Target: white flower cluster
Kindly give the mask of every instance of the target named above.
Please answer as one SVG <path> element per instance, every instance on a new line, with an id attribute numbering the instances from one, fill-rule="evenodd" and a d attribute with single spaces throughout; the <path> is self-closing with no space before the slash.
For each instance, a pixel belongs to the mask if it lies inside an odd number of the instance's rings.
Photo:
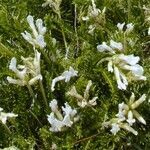
<path id="1" fill-rule="evenodd" d="M 107 127 L 107 126 L 111 126 L 113 128 L 110 131 L 115 135 L 120 129 L 121 128 L 122 128 L 128 131 L 134 133 L 132 134 L 137 135 L 138 133 L 138 132 L 134 130 L 131 126 L 136 122 L 136 119 L 143 124 L 146 125 L 146 122 L 140 114 L 135 110 L 135 109 L 140 106 L 139 105 L 145 101 L 146 97 L 146 95 L 144 94 L 137 100 L 135 102 L 135 96 L 133 92 L 132 94 L 128 103 L 129 104 L 125 104 L 124 102 L 118 105 L 119 112 L 116 115 L 117 118 L 114 118 L 109 121 L 104 123 L 103 125 Z"/>
<path id="2" fill-rule="evenodd" d="M 90 101 L 89 98 L 89 91 L 92 85 L 92 81 L 90 79 L 90 82 L 89 80 L 85 90 L 84 95 L 85 96 L 82 96 L 79 94 L 78 93 L 76 90 L 76 88 L 74 85 L 72 88 L 68 93 L 67 91 L 67 95 L 69 95 L 76 98 L 77 100 L 78 107 L 79 106 L 83 108 L 87 106 L 94 106 L 98 103 L 96 103 L 96 99 L 98 99 L 98 97 L 93 97 Z"/>
<path id="3" fill-rule="evenodd" d="M 146 77 L 144 76 L 143 75 L 144 72 L 143 67 L 138 64 L 138 63 L 140 60 L 141 59 L 137 56 L 132 55 L 134 54 L 128 55 L 126 55 L 122 54 L 123 50 L 123 46 L 119 41 L 119 43 L 112 40 L 110 40 L 110 46 L 107 45 L 106 42 L 104 42 L 101 44 L 97 46 L 97 50 L 100 52 L 108 51 L 112 56 L 110 57 L 106 57 L 99 62 L 108 61 L 108 71 L 110 72 L 114 72 L 115 77 L 117 81 L 118 88 L 122 90 L 126 90 L 128 83 L 134 80 L 146 80 Z M 120 54 L 115 54 L 117 53 L 122 53 Z"/>
<path id="4" fill-rule="evenodd" d="M 12 58 L 10 63 L 9 68 L 11 70 L 16 74 L 14 75 L 18 78 L 16 79 L 11 78 L 13 77 L 8 76 L 7 78 L 8 82 L 13 84 L 17 84 L 21 86 L 23 86 L 28 85 L 26 84 L 32 85 L 38 80 L 42 80 L 42 76 L 40 72 L 40 55 L 41 55 L 36 49 L 35 51 L 35 56 L 34 58 L 30 57 L 26 58 L 22 57 L 21 58 L 23 61 L 24 65 L 18 65 L 17 67 L 17 61 L 15 57 Z"/>
<path id="5" fill-rule="evenodd" d="M 34 49 L 36 47 L 44 48 L 46 45 L 46 44 L 44 40 L 44 35 L 46 32 L 46 27 L 43 26 L 43 21 L 41 19 L 37 19 L 35 25 L 34 22 L 33 16 L 29 15 L 28 17 L 27 15 L 27 21 L 32 31 L 32 36 L 29 32 L 25 31 L 24 33 L 21 33 L 24 39 L 29 42 L 29 43 L 33 45 Z"/>
<path id="6" fill-rule="evenodd" d="M 109 58 L 108 59 L 109 63 L 108 61 L 108 71 L 113 72 L 114 72 L 115 77 L 117 82 L 118 88 L 122 90 L 126 90 L 128 83 L 129 82 L 136 80 L 146 80 L 146 77 L 144 76 L 143 75 L 144 72 L 143 67 L 138 64 L 138 63 L 140 59 L 138 56 L 130 55 L 118 54 L 120 55 L 114 55 L 113 57 Z"/>
<path id="7" fill-rule="evenodd" d="M 12 113 L 8 113 L 2 112 L 3 110 L 3 108 L 0 108 L 0 119 L 3 124 L 6 124 L 6 122 L 8 118 L 13 118 L 19 116 L 16 114 Z"/>
<path id="8" fill-rule="evenodd" d="M 57 77 L 52 80 L 51 89 L 53 91 L 56 89 L 54 88 L 56 83 L 59 81 L 64 80 L 66 81 L 64 82 L 69 82 L 71 78 L 72 77 L 77 76 L 78 71 L 75 70 L 70 66 L 69 70 L 63 72 L 62 75 L 61 75 Z"/>
<path id="9" fill-rule="evenodd" d="M 128 34 L 129 33 L 134 29 L 134 25 L 131 23 L 130 23 L 126 25 L 126 30 L 124 32 Z M 117 26 L 119 31 L 123 32 L 123 29 L 125 25 L 125 21 L 124 23 L 120 24 L 122 23 L 118 23 Z"/>
<path id="10" fill-rule="evenodd" d="M 65 107 L 62 106 L 63 116 L 61 113 L 58 109 L 57 101 L 54 99 L 50 102 L 50 106 L 52 111 L 50 114 L 49 116 L 48 114 L 48 120 L 51 125 L 50 131 L 54 132 L 58 132 L 63 130 L 66 127 L 71 127 L 75 121 L 76 122 L 78 119 L 77 115 L 76 117 L 77 112 L 76 110 L 71 108 L 71 106 L 67 103 L 65 103 Z"/>

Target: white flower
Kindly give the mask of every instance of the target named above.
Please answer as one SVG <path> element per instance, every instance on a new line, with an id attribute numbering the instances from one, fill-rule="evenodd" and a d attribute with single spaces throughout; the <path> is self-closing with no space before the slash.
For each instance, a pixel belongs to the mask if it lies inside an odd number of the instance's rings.
<path id="1" fill-rule="evenodd" d="M 88 21 L 89 19 L 89 17 L 87 16 L 83 17 L 82 18 L 83 21 Z"/>
<path id="2" fill-rule="evenodd" d="M 101 42 L 103 43 L 97 46 L 97 50 L 100 52 L 109 51 L 109 52 L 114 54 L 115 53 L 111 47 L 106 44 L 106 42 Z"/>
<path id="3" fill-rule="evenodd" d="M 133 30 L 134 26 L 132 23 L 130 23 L 126 25 L 127 29 L 126 30 L 127 33 L 131 32 Z"/>
<path id="4" fill-rule="evenodd" d="M 116 134 L 120 129 L 119 125 L 117 123 L 113 123 L 112 125 L 112 129 L 110 130 L 112 133 L 112 134 L 116 135 Z"/>
<path id="5" fill-rule="evenodd" d="M 18 65 L 17 67 L 17 61 L 15 57 L 12 58 L 9 66 L 9 69 L 13 71 L 15 74 L 17 78 L 18 79 L 13 79 L 13 78 L 8 76 L 7 78 L 8 82 L 13 84 L 17 84 L 21 86 L 24 86 L 28 84 L 31 85 L 33 85 L 36 81 L 41 80 L 42 80 L 42 76 L 40 72 L 40 55 L 41 55 L 36 49 L 35 51 L 35 56 L 34 58 L 30 57 L 26 58 L 22 57 L 21 58 L 23 61 L 24 65 Z"/>
<path id="6" fill-rule="evenodd" d="M 23 33 L 21 33 L 24 39 L 29 42 L 29 43 L 33 45 L 33 47 L 39 46 L 37 47 L 43 48 L 47 45 L 46 44 L 44 40 L 44 35 L 46 32 L 46 27 L 43 26 L 43 21 L 41 19 L 37 19 L 36 21 L 36 25 L 35 27 L 33 16 L 29 15 L 27 18 L 27 21 L 32 31 L 32 35 L 26 31 Z"/>
<path id="7" fill-rule="evenodd" d="M 3 109 L 1 107 L 0 115 L 0 119 L 3 124 L 6 124 L 6 122 L 8 119 L 9 118 L 13 118 L 19 116 L 16 114 L 12 113 L 8 113 L 2 112 Z"/>
<path id="8" fill-rule="evenodd" d="M 56 118 L 55 117 L 53 112 L 49 115 L 47 115 L 48 119 L 48 120 L 51 125 L 50 131 L 54 132 L 58 132 L 63 130 L 62 129 L 64 126 L 63 122 L 59 120 Z"/>
<path id="9" fill-rule="evenodd" d="M 77 113 L 78 112 L 74 109 L 72 109 L 70 105 L 66 102 L 65 105 L 65 107 L 62 106 L 62 109 L 64 113 L 64 115 L 68 115 L 72 117 L 74 117 Z"/>
<path id="10" fill-rule="evenodd" d="M 124 23 L 120 24 L 122 23 L 118 23 L 117 26 L 120 31 L 123 31 L 123 28 L 125 24 L 125 21 Z"/>
<path id="11" fill-rule="evenodd" d="M 118 43 L 112 40 L 110 40 L 110 47 L 114 49 L 122 50 L 123 48 L 122 42 L 121 44 L 120 42 Z"/>
<path id="12" fill-rule="evenodd" d="M 125 120 L 125 111 L 124 110 L 126 106 L 123 101 L 122 103 L 118 105 L 119 112 L 118 113 L 117 115 L 116 113 L 116 117 L 117 117 L 121 120 L 123 120 L 121 121 Z"/>
<path id="13" fill-rule="evenodd" d="M 146 121 L 143 118 L 135 109 L 142 103 L 146 100 L 146 96 L 144 93 L 136 102 L 135 100 L 135 96 L 133 92 L 128 103 L 126 104 L 124 104 L 124 102 L 120 104 L 119 105 L 119 113 L 116 115 L 119 119 L 124 118 L 124 120 L 126 120 L 129 124 L 131 127 L 132 125 L 135 121 L 135 119 L 133 118 L 135 118 L 141 122 L 142 123 L 146 125 Z"/>
<path id="14" fill-rule="evenodd" d="M 91 34 L 93 34 L 96 27 L 95 25 L 91 25 L 87 28 L 89 29 L 88 33 Z"/>
<path id="15" fill-rule="evenodd" d="M 55 85 L 58 81 L 65 80 L 65 82 L 69 82 L 71 78 L 72 77 L 77 76 L 78 71 L 74 70 L 71 66 L 68 71 L 65 71 L 62 73 L 63 74 L 57 77 L 52 80 L 51 90 L 54 91 L 55 90 L 54 86 L 55 88 Z"/>
<path id="16" fill-rule="evenodd" d="M 78 93 L 76 90 L 75 86 L 73 86 L 71 90 L 68 92 L 67 91 L 67 95 L 69 95 L 76 98 L 77 100 L 78 107 L 79 106 L 83 108 L 87 106 L 95 106 L 97 104 L 96 101 L 98 98 L 99 97 L 93 97 L 90 101 L 89 98 L 89 91 L 92 85 L 92 81 L 90 79 L 90 82 L 89 80 L 85 90 L 84 95 L 85 96 L 83 96 L 79 94 Z"/>
<path id="17" fill-rule="evenodd" d="M 126 90 L 129 81 L 130 82 L 136 80 L 146 80 L 146 77 L 144 76 L 143 75 L 144 72 L 143 67 L 136 63 L 138 63 L 140 59 L 138 56 L 130 55 L 118 54 L 120 55 L 115 55 L 111 57 L 104 58 L 102 61 L 108 61 L 108 71 L 113 72 L 114 72 L 115 77 L 117 82 L 118 88 L 122 90 Z"/>
<path id="18" fill-rule="evenodd" d="M 123 46 L 122 43 L 113 41 L 114 40 L 110 40 L 110 46 L 107 45 L 106 42 L 102 42 L 102 44 L 98 45 L 97 48 L 98 51 L 101 52 L 107 51 L 113 54 L 115 54 L 118 49 L 119 51 L 123 50 Z"/>
<path id="19" fill-rule="evenodd" d="M 118 67 L 114 66 L 114 72 L 118 86 L 118 88 L 122 90 L 126 90 L 126 88 L 128 84 L 128 82 L 125 76 L 124 77 L 124 73 L 123 75 L 119 70 Z"/>
<path id="20" fill-rule="evenodd" d="M 58 110 L 57 100 L 55 99 L 54 99 L 50 102 L 49 106 L 50 106 L 52 111 L 55 112 Z"/>
<path id="21" fill-rule="evenodd" d="M 134 122 L 135 124 L 135 119 L 133 119 L 133 115 L 132 111 L 129 111 L 128 113 L 128 117 L 127 121 L 131 127 L 133 124 Z"/>
<path id="22" fill-rule="evenodd" d="M 130 23 L 126 25 L 126 28 L 125 33 L 127 33 L 127 34 L 131 32 L 133 30 L 134 26 L 132 23 Z M 123 31 L 123 27 L 125 26 L 125 23 L 120 24 L 122 23 L 118 23 L 117 26 L 119 30 L 119 31 Z"/>
<path id="23" fill-rule="evenodd" d="M 94 1 L 95 0 L 92 0 L 92 6 L 89 6 L 89 15 L 92 17 L 96 17 L 100 14 L 98 13 L 101 13 L 100 9 L 98 9 L 97 10 L 96 5 Z"/>
<path id="24" fill-rule="evenodd" d="M 58 101 L 54 100 L 52 102 L 51 100 L 50 106 L 52 111 L 50 115 L 48 115 L 48 120 L 51 125 L 50 131 L 54 132 L 58 132 L 64 130 L 62 129 L 66 127 L 70 127 L 74 124 L 73 123 L 77 121 L 77 117 L 76 116 L 77 112 L 76 110 L 71 108 L 71 106 L 67 103 L 66 102 L 64 108 L 62 105 L 62 109 L 63 113 L 62 115 L 61 113 L 58 109 L 57 102 Z"/>

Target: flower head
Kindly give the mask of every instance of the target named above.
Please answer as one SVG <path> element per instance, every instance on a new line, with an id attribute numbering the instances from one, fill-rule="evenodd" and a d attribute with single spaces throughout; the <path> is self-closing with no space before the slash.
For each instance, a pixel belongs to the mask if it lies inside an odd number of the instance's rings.
<path id="1" fill-rule="evenodd" d="M 62 75 L 61 75 L 57 77 L 52 80 L 51 90 L 53 91 L 55 90 L 54 86 L 55 88 L 55 85 L 58 81 L 65 80 L 65 82 L 69 82 L 71 78 L 77 76 L 78 71 L 75 70 L 70 66 L 69 70 L 63 72 Z"/>
<path id="2" fill-rule="evenodd" d="M 83 96 L 79 94 L 78 93 L 74 85 L 71 90 L 68 92 L 67 91 L 67 95 L 69 95 L 76 98 L 77 100 L 78 107 L 79 106 L 83 108 L 87 106 L 95 106 L 97 104 L 96 101 L 98 98 L 99 97 L 93 97 L 93 98 L 89 100 L 89 92 L 92 85 L 92 81 L 90 79 L 90 82 L 89 80 L 85 90 L 84 95 L 85 96 Z"/>
<path id="3" fill-rule="evenodd" d="M 21 57 L 22 61 L 23 59 L 23 64 L 25 65 L 18 65 L 17 67 L 17 61 L 15 57 L 12 58 L 10 63 L 9 68 L 11 70 L 15 73 L 17 79 L 13 79 L 13 78 L 8 76 L 7 78 L 8 82 L 13 84 L 17 84 L 21 86 L 24 86 L 28 84 L 31 85 L 33 85 L 36 81 L 41 80 L 42 80 L 42 76 L 40 72 L 40 54 L 36 49 L 35 52 L 35 56 L 34 58 L 30 57 L 27 58 Z"/>
<path id="4" fill-rule="evenodd" d="M 111 57 L 108 57 L 101 60 L 104 61 L 108 61 L 108 71 L 113 72 L 114 72 L 115 77 L 117 82 L 118 88 L 122 90 L 126 90 L 127 86 L 128 86 L 128 82 L 140 80 L 146 80 L 146 78 L 143 74 L 144 72 L 143 67 L 138 64 L 138 63 L 140 59 L 138 56 L 130 55 L 118 54 L 116 54 Z"/>
<path id="5" fill-rule="evenodd" d="M 29 42 L 29 43 L 33 45 L 34 49 L 36 47 L 44 48 L 46 45 L 45 41 L 44 40 L 44 35 L 46 32 L 46 27 L 43 26 L 43 21 L 41 19 L 37 19 L 35 25 L 34 22 L 33 16 L 29 15 L 27 18 L 27 21 L 32 31 L 32 36 L 29 32 L 25 31 L 24 33 L 21 33 L 24 39 Z"/>
<path id="6" fill-rule="evenodd" d="M 0 119 L 3 124 L 6 124 L 6 122 L 8 119 L 9 118 L 13 118 L 19 116 L 16 114 L 12 113 L 8 113 L 2 112 L 3 110 L 4 109 L 0 108 Z"/>
<path id="7" fill-rule="evenodd" d="M 52 100 L 50 103 L 50 105 L 52 112 L 51 112 L 49 116 L 48 114 L 48 120 L 51 125 L 50 131 L 54 132 L 58 132 L 63 130 L 66 127 L 70 127 L 72 126 L 74 122 L 76 122 L 78 117 L 76 117 L 77 112 L 76 110 L 71 108 L 71 106 L 67 103 L 66 102 L 64 107 L 63 105 L 62 108 L 63 113 L 61 113 L 58 109 L 57 101 L 56 100 Z"/>

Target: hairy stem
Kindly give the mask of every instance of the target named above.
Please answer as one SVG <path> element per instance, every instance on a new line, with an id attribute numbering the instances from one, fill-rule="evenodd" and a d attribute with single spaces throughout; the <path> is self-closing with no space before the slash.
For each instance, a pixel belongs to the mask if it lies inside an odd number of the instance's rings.
<path id="1" fill-rule="evenodd" d="M 74 14 L 74 27 L 76 38 L 76 48 L 74 54 L 75 57 L 77 57 L 79 49 L 79 41 L 77 29 L 77 6 L 75 3 Z"/>

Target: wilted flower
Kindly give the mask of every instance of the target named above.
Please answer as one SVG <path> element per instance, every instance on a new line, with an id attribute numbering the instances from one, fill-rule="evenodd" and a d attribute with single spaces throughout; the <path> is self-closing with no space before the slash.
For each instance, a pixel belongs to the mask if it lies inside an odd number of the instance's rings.
<path id="1" fill-rule="evenodd" d="M 18 79 L 13 79 L 13 78 L 8 76 L 7 78 L 8 82 L 13 84 L 17 84 L 21 86 L 23 86 L 28 85 L 26 84 L 32 85 L 38 80 L 42 80 L 42 76 L 40 72 L 40 56 L 41 54 L 37 51 L 35 49 L 35 56 L 34 58 L 30 57 L 27 58 L 21 57 L 22 61 L 23 59 L 23 64 L 25 65 L 18 65 L 17 67 L 17 61 L 15 57 L 12 58 L 9 66 L 9 69 L 13 71 L 15 74 L 17 78 Z"/>
<path id="2" fill-rule="evenodd" d="M 50 102 L 50 106 L 52 111 L 49 116 L 48 114 L 47 117 L 48 115 L 48 120 L 51 125 L 50 131 L 54 132 L 58 132 L 63 130 L 64 127 L 71 127 L 74 122 L 76 122 L 78 117 L 76 117 L 77 112 L 76 110 L 71 108 L 71 106 L 67 103 L 65 103 L 65 107 L 62 106 L 63 115 L 62 113 L 61 115 L 61 113 L 58 109 L 57 101 L 55 99 Z"/>
<path id="3" fill-rule="evenodd" d="M 55 85 L 58 81 L 65 80 L 65 82 L 69 82 L 71 78 L 72 77 L 77 76 L 78 71 L 74 70 L 70 65 L 70 67 L 68 71 L 65 71 L 62 73 L 63 74 L 57 77 L 52 80 L 51 90 L 53 91 L 55 90 L 54 86 L 55 88 Z"/>
<path id="4" fill-rule="evenodd" d="M 75 86 L 73 86 L 71 90 L 68 92 L 67 91 L 67 95 L 69 95 L 76 98 L 77 100 L 78 107 L 79 106 L 83 108 L 86 106 L 94 106 L 98 103 L 96 103 L 96 99 L 98 99 L 98 97 L 93 97 L 90 101 L 89 98 L 89 91 L 92 85 L 92 81 L 90 80 L 87 85 L 84 93 L 84 96 L 82 96 L 79 94 L 78 93 L 76 90 Z"/>
<path id="5" fill-rule="evenodd" d="M 37 19 L 36 21 L 36 25 L 35 27 L 33 16 L 29 15 L 27 18 L 27 21 L 32 31 L 32 36 L 29 32 L 25 31 L 24 33 L 21 33 L 24 39 L 29 42 L 29 43 L 33 45 L 34 48 L 37 47 L 43 48 L 47 45 L 46 44 L 44 40 L 44 35 L 46 32 L 46 27 L 43 26 L 43 21 L 41 19 Z"/>

